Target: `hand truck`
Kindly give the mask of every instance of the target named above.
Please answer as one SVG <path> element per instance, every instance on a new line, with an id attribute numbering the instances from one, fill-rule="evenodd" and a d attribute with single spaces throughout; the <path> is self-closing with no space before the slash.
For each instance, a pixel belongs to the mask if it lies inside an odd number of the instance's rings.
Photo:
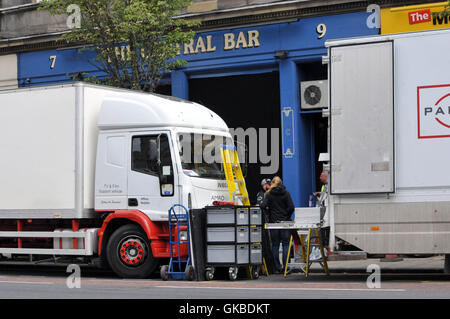
<path id="1" fill-rule="evenodd" d="M 174 204 L 169 210 L 168 218 L 169 232 L 170 258 L 169 265 L 163 265 L 161 268 L 160 273 L 162 280 L 168 280 L 169 278 L 180 279 L 193 280 L 195 276 L 194 268 L 191 264 L 190 236 L 189 223 L 189 216 L 187 208 L 179 204 Z M 188 249 L 187 256 L 182 254 L 182 245 L 187 245 Z M 178 213 L 175 210 L 178 206 L 184 212 Z M 181 238 L 181 232 L 186 232 L 186 238 Z"/>

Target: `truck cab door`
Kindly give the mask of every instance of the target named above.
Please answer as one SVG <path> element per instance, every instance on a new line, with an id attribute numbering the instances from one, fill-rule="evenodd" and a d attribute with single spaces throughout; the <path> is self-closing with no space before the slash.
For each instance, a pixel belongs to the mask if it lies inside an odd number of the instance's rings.
<path id="1" fill-rule="evenodd" d="M 169 207 L 178 202 L 179 195 L 175 184 L 176 180 L 175 176 L 173 158 L 173 150 L 169 136 L 170 132 L 158 132 L 144 133 L 140 132 L 131 134 L 131 146 L 128 182 L 128 209 L 134 209 L 142 211 L 148 215 L 153 220 L 163 220 L 167 219 Z"/>

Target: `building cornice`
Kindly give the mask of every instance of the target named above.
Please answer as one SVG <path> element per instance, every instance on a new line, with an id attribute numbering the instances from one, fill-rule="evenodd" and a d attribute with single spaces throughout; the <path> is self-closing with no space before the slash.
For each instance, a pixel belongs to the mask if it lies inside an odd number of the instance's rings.
<path id="1" fill-rule="evenodd" d="M 190 19 L 200 20 L 201 24 L 197 31 L 202 32 L 209 30 L 215 30 L 250 25 L 256 25 L 270 23 L 278 23 L 295 20 L 307 17 L 346 13 L 361 11 L 365 11 L 369 3 L 377 4 L 381 7 L 389 7 L 410 5 L 427 2 L 435 2 L 435 0 L 427 1 L 419 0 L 415 1 L 407 0 L 381 0 L 359 1 L 358 0 L 348 1 L 334 1 L 310 1 L 306 2 L 300 1 L 291 1 L 276 3 L 269 5 L 249 6 L 237 8 L 221 10 L 217 10 L 195 14 L 188 14 L 180 15 L 179 17 Z M 49 49 L 64 48 L 66 44 L 58 40 L 64 32 L 56 32 L 12 39 L 4 39 L 0 40 L 0 55 L 23 52 Z M 7 8 L 13 10 L 27 10 L 38 5 L 26 5 L 15 8 Z"/>
<path id="2" fill-rule="evenodd" d="M 34 10 L 38 8 L 40 4 L 36 3 L 29 3 L 31 4 L 26 4 L 20 5 L 4 8 L 0 8 L 0 14 L 8 14 L 18 12 L 26 11 L 30 10 Z"/>

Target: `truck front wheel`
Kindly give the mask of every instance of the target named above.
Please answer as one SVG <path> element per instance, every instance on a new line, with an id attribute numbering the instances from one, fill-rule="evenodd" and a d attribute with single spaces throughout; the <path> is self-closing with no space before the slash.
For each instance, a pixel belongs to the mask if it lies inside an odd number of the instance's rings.
<path id="1" fill-rule="evenodd" d="M 154 258 L 152 254 L 150 243 L 144 231 L 138 226 L 133 224 L 129 224 L 120 227 L 113 233 L 108 242 L 106 247 L 107 253 L 107 259 L 110 266 L 117 275 L 123 278 L 147 278 L 154 272 L 158 263 Z"/>

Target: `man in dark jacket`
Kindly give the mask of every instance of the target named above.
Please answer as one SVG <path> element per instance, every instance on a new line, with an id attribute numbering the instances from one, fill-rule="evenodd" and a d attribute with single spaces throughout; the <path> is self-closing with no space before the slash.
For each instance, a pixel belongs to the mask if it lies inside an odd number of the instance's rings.
<path id="1" fill-rule="evenodd" d="M 264 199 L 265 195 L 265 193 L 270 187 L 271 183 L 271 179 L 269 178 L 263 178 L 261 182 L 261 188 L 256 197 L 256 204 L 259 205 L 261 204 Z"/>
<path id="2" fill-rule="evenodd" d="M 269 211 L 269 223 L 275 223 L 285 221 L 290 221 L 295 208 L 289 193 L 279 177 L 274 177 L 272 181 L 271 186 L 266 193 L 263 201 L 260 206 Z M 274 257 L 275 266 L 277 272 L 281 273 L 285 267 L 289 247 L 290 237 L 290 230 L 273 229 L 270 233 L 272 244 L 272 253 Z M 282 245 L 283 256 L 282 265 L 279 260 L 279 253 L 280 241 Z"/>
<path id="3" fill-rule="evenodd" d="M 275 271 L 275 267 L 270 237 L 269 230 L 263 228 L 262 233 L 263 251 L 263 255 L 266 265 L 268 272 L 272 275 Z M 270 188 L 271 184 L 271 178 L 264 178 L 261 182 L 261 188 L 256 197 L 256 205 L 260 206 L 264 200 L 266 191 Z M 261 207 L 261 209 L 263 216 L 263 224 L 269 223 L 269 214 L 268 210 Z"/>

